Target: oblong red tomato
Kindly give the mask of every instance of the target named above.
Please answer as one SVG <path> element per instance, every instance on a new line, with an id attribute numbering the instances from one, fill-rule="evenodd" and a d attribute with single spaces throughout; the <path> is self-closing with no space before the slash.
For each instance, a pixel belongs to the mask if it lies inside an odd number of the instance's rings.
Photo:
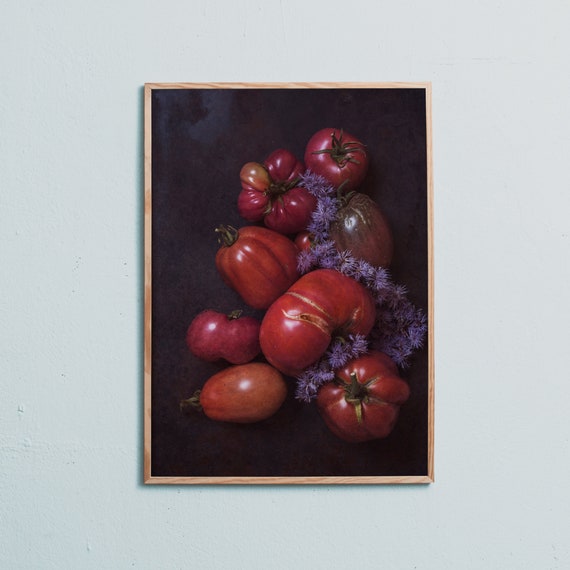
<path id="1" fill-rule="evenodd" d="M 385 353 L 372 351 L 367 354 L 352 360 L 343 367 L 335 372 L 335 380 L 322 386 L 317 393 L 317 407 L 328 428 L 341 439 L 350 442 L 360 442 L 387 437 L 392 431 L 397 421 L 400 408 L 409 398 L 410 390 L 406 381 L 399 377 L 397 366 Z"/>
<path id="2" fill-rule="evenodd" d="M 364 144 L 354 136 L 340 129 L 326 128 L 318 131 L 310 138 L 307 144 L 304 157 L 306 167 L 313 172 L 322 176 L 337 188 L 343 184 L 344 191 L 356 189 L 363 181 L 368 170 L 369 162 L 368 153 Z"/>
<path id="3" fill-rule="evenodd" d="M 347 194 L 345 198 L 340 201 L 345 203 L 338 210 L 336 220 L 331 223 L 329 234 L 338 251 L 349 250 L 355 257 L 365 260 L 374 266 L 389 267 L 393 256 L 393 237 L 388 221 L 378 205 L 368 196 L 362 193 L 356 192 Z"/>
<path id="4" fill-rule="evenodd" d="M 215 230 L 220 234 L 221 246 L 216 255 L 215 264 L 224 282 L 238 293 L 249 306 L 256 309 L 265 309 L 293 284 L 298 279 L 297 260 L 298 248 L 293 241 L 281 234 L 270 229 L 256 226 L 247 226 L 237 229 L 230 226 L 221 226 Z"/>
<path id="5" fill-rule="evenodd" d="M 363 285 L 335 270 L 329 269 L 318 269 L 305 274 L 268 308 L 262 322 L 260 332 L 260 343 L 263 354 L 270 363 L 283 373 L 292 376 L 297 376 L 307 367 L 314 363 L 323 355 L 334 336 L 343 336 L 351 334 L 368 335 L 375 321 L 375 305 L 371 294 Z"/>
<path id="6" fill-rule="evenodd" d="M 241 423 L 253 423 L 269 418 L 277 412 L 287 397 L 287 385 L 282 375 L 273 367 L 265 363 L 254 362 L 246 364 L 231 366 L 211 376 L 200 390 L 195 393 L 192 398 L 181 402 L 181 407 L 201 409 L 208 418 L 218 421 Z"/>

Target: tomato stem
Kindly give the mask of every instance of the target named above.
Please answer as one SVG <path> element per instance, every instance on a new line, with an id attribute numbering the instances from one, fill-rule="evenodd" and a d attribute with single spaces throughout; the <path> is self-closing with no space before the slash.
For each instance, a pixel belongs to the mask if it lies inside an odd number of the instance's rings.
<path id="1" fill-rule="evenodd" d="M 214 231 L 219 234 L 218 241 L 223 247 L 228 247 L 234 244 L 237 240 L 239 236 L 239 231 L 234 227 L 230 225 L 219 225 Z"/>
<path id="2" fill-rule="evenodd" d="M 239 309 L 238 309 L 231 311 L 227 316 L 228 320 L 234 320 L 240 318 L 243 312 L 243 310 Z"/>
<path id="3" fill-rule="evenodd" d="M 313 152 L 313 154 L 329 154 L 330 156 L 337 164 L 341 168 L 345 167 L 347 163 L 351 162 L 358 165 L 361 163 L 350 153 L 362 152 L 360 153 L 365 153 L 365 151 L 360 143 L 354 141 L 350 142 L 343 142 L 343 130 L 340 128 L 340 135 L 338 138 L 333 130 L 331 134 L 331 148 L 321 149 Z"/>
<path id="4" fill-rule="evenodd" d="M 201 390 L 197 390 L 191 397 L 187 399 L 181 400 L 179 405 L 180 411 L 185 413 L 189 411 L 202 412 L 203 410 L 202 406 L 200 402 L 200 396 Z"/>
<path id="5" fill-rule="evenodd" d="M 349 182 L 348 178 L 341 183 L 337 189 L 336 197 L 340 204 L 340 208 L 346 206 L 350 200 L 354 195 L 357 191 L 350 191 L 344 194 L 344 190 Z"/>
<path id="6" fill-rule="evenodd" d="M 265 190 L 265 195 L 272 197 L 276 196 L 278 197 L 284 194 L 298 185 L 300 181 L 300 177 L 297 177 L 291 181 L 287 182 L 283 181 L 277 182 L 272 181 L 270 185 L 266 191 Z"/>
<path id="7" fill-rule="evenodd" d="M 354 407 L 358 424 L 361 424 L 363 420 L 363 410 L 362 405 L 364 401 L 367 401 L 368 397 L 368 389 L 358 381 L 358 377 L 356 372 L 351 372 L 350 376 L 351 380 L 351 384 L 345 385 L 345 398 L 346 402 L 352 404 Z"/>

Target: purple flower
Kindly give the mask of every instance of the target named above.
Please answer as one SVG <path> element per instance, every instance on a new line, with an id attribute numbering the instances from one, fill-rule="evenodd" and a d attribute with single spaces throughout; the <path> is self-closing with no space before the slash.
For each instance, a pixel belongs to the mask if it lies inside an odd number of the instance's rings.
<path id="1" fill-rule="evenodd" d="M 335 376 L 335 370 L 344 366 L 352 359 L 357 357 L 367 352 L 368 348 L 368 340 L 362 335 L 349 335 L 348 338 L 336 339 L 332 341 L 323 357 L 316 363 L 304 370 L 302 374 L 297 378 L 296 398 L 302 401 L 309 402 L 316 396 L 319 388 L 326 383 L 331 382 Z"/>
<path id="2" fill-rule="evenodd" d="M 338 210 L 338 201 L 334 198 L 325 196 L 325 197 L 318 199 L 317 204 L 313 212 L 311 220 L 307 226 L 307 230 L 314 235 L 314 241 L 327 240 L 330 224 L 335 220 Z"/>
<path id="3" fill-rule="evenodd" d="M 331 369 L 324 366 L 323 367 L 321 362 L 308 368 L 297 378 L 297 385 L 295 395 L 296 398 L 304 402 L 309 402 L 316 397 L 319 387 L 329 382 L 334 379 L 334 373 Z"/>
<path id="4" fill-rule="evenodd" d="M 300 185 L 304 187 L 317 198 L 334 195 L 336 192 L 334 188 L 324 177 L 307 169 L 301 177 Z"/>
<path id="5" fill-rule="evenodd" d="M 340 252 L 338 262 L 338 270 L 342 273 L 348 276 L 353 277 L 355 274 L 358 266 L 356 258 L 348 251 L 344 251 Z"/>
<path id="6" fill-rule="evenodd" d="M 349 360 L 367 352 L 369 347 L 385 352 L 400 366 L 405 367 L 414 350 L 422 347 L 427 331 L 427 319 L 422 311 L 408 301 L 406 287 L 393 282 L 389 273 L 385 268 L 375 267 L 364 260 L 356 258 L 348 251 L 338 252 L 329 234 L 330 225 L 336 218 L 339 205 L 335 188 L 323 177 L 308 170 L 301 177 L 301 185 L 317 198 L 317 204 L 307 228 L 314 235 L 313 244 L 309 252 L 301 252 L 298 257 L 298 269 L 302 274 L 317 268 L 334 269 L 362 283 L 374 296 L 376 307 L 376 320 L 368 339 L 358 334 L 347 339 L 333 341 L 321 359 L 302 373 L 297 380 L 297 398 L 307 402 L 316 396 L 319 387 L 334 379 L 334 369 L 344 366 Z"/>

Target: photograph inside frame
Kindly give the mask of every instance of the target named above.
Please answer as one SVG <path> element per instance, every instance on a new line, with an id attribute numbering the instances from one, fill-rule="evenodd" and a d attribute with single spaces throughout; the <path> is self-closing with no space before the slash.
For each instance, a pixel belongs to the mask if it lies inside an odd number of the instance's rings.
<path id="1" fill-rule="evenodd" d="M 431 222 L 431 134 L 430 84 L 300 86 L 149 84 L 145 87 L 145 270 L 145 483 L 424 483 L 433 481 L 433 314 Z"/>

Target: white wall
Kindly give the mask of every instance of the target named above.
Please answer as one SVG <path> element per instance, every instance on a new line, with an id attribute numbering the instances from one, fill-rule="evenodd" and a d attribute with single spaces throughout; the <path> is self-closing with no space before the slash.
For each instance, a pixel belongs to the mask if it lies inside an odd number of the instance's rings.
<path id="1" fill-rule="evenodd" d="M 457 2 L 452 0 L 425 2 L 269 0 L 136 2 L 126 1 L 3 0 L 0 13 L 0 569 L 250 568 L 553 569 L 569 568 L 570 456 L 568 319 L 570 315 L 570 177 L 568 165 L 570 141 L 569 4 L 566 0 Z M 142 485 L 142 86 L 147 81 L 351 81 L 432 81 L 435 197 L 436 409 L 435 484 L 426 487 L 146 487 Z"/>

